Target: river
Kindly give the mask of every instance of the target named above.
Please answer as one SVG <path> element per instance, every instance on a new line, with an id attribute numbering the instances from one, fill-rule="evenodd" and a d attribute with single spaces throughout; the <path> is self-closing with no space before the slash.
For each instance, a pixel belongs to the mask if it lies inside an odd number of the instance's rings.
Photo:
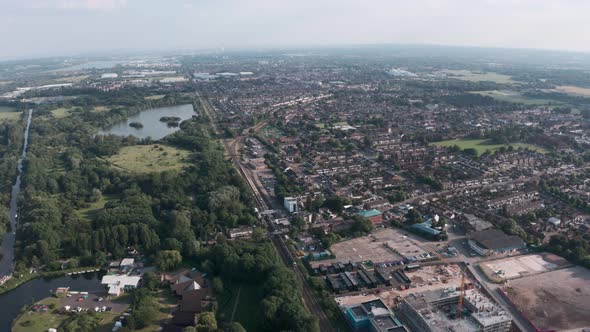
<path id="1" fill-rule="evenodd" d="M 32 118 L 32 109 L 30 109 L 28 115 L 26 128 L 24 134 L 23 150 L 17 165 L 17 177 L 15 183 L 12 188 L 10 204 L 10 213 L 9 217 L 10 221 L 10 228 L 4 236 L 2 240 L 2 246 L 1 251 L 3 255 L 0 261 L 0 278 L 12 274 L 14 267 L 14 248 L 16 233 L 18 206 L 18 198 L 21 188 L 20 189 L 23 163 L 25 158 L 28 144 L 29 131 Z M 1 305 L 0 308 L 4 308 Z"/>
<path id="2" fill-rule="evenodd" d="M 78 275 L 66 276 L 50 279 L 36 278 L 6 293 L 0 295 L 0 331 L 10 331 L 12 322 L 18 315 L 22 307 L 41 300 L 51 295 L 50 291 L 60 287 L 69 287 L 74 291 L 86 291 L 93 293 L 101 291 L 104 292 L 104 288 L 100 283 L 102 274 L 98 273 L 88 273 Z"/>

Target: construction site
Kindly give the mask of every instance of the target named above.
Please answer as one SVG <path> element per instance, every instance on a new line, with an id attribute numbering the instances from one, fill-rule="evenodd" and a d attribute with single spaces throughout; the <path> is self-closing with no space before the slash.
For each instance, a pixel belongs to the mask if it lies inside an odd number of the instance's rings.
<path id="1" fill-rule="evenodd" d="M 376 264 L 388 264 L 402 261 L 409 262 L 416 262 L 437 259 L 436 252 L 445 246 L 445 242 L 437 242 L 427 241 L 414 235 L 406 233 L 401 230 L 387 228 L 378 230 L 367 236 L 352 239 L 334 244 L 330 249 L 336 258 L 310 262 L 312 267 L 316 268 L 322 265 L 329 265 L 336 262 L 362 262 L 371 261 Z"/>
<path id="2" fill-rule="evenodd" d="M 562 268 L 570 264 L 568 261 L 561 257 L 550 253 L 539 253 L 535 254 L 532 254 L 506 258 L 484 262 L 480 264 L 483 270 L 486 274 L 502 281 L 529 276 Z"/>
<path id="3" fill-rule="evenodd" d="M 547 272 L 508 281 L 503 290 L 505 295 L 522 313 L 524 317 L 528 320 L 539 330 L 580 331 L 585 327 L 590 326 L 590 270 L 578 266 L 569 268 Z"/>

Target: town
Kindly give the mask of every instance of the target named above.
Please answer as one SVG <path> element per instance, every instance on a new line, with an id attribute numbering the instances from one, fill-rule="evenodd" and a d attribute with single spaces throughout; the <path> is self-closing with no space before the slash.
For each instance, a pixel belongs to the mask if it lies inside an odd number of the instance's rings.
<path id="1" fill-rule="evenodd" d="M 590 57 L 573 69 L 564 65 L 548 71 L 542 51 L 534 51 L 526 67 L 502 58 L 484 59 L 467 51 L 461 62 L 446 62 L 445 47 L 433 47 L 426 58 L 419 49 L 397 56 L 397 50 L 386 48 L 372 53 L 363 49 L 261 54 L 222 52 L 207 54 L 56 60 L 49 63 L 0 64 L 0 134 L 2 165 L 11 170 L 2 175 L 2 234 L 13 237 L 16 265 L 1 280 L 5 299 L 21 284 L 50 275 L 60 276 L 31 306 L 30 296 L 2 323 L 17 331 L 77 331 L 78 326 L 91 326 L 84 331 L 418 331 L 584 331 L 590 324 L 590 77 L 577 75 L 590 69 Z M 32 118 L 18 211 L 8 209 L 28 109 Z"/>

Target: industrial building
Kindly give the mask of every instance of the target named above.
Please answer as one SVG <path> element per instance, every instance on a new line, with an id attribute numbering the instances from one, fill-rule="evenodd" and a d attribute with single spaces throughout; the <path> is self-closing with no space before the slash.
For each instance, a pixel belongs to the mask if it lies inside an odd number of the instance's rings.
<path id="1" fill-rule="evenodd" d="M 499 229 L 489 229 L 481 231 L 473 232 L 467 235 L 469 247 L 482 256 L 489 256 L 498 253 L 502 253 L 522 249 L 526 247 L 526 245 L 520 237 L 507 235 Z"/>
<path id="2" fill-rule="evenodd" d="M 412 294 L 404 298 L 399 307 L 399 318 L 413 330 L 427 332 L 446 332 L 450 331 L 459 332 L 508 332 L 512 324 L 511 317 L 497 305 L 477 290 L 473 289 L 465 291 L 461 315 L 459 319 L 458 307 L 460 292 L 453 288 L 445 288 Z"/>

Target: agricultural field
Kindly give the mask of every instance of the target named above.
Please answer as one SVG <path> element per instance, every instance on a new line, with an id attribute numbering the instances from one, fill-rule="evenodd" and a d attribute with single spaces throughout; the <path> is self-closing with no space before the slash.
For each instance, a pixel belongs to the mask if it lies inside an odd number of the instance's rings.
<path id="1" fill-rule="evenodd" d="M 577 96 L 590 97 L 590 88 L 585 88 L 574 86 L 559 86 L 554 89 L 558 92 L 562 92 L 568 94 Z"/>
<path id="2" fill-rule="evenodd" d="M 546 153 L 547 151 L 540 147 L 530 144 L 522 143 L 500 144 L 492 144 L 489 140 L 485 139 L 456 139 L 450 140 L 431 143 L 437 146 L 447 147 L 451 147 L 457 145 L 461 150 L 470 149 L 475 149 L 478 156 L 482 154 L 488 150 L 493 153 L 495 151 L 503 147 L 507 148 L 511 146 L 515 149 L 523 148 L 527 148 L 541 153 Z"/>
<path id="3" fill-rule="evenodd" d="M 18 111 L 14 108 L 10 107 L 0 106 L 0 122 L 7 121 L 15 121 L 19 119 L 22 112 Z"/>
<path id="4" fill-rule="evenodd" d="M 473 82 L 483 82 L 487 81 L 494 82 L 500 84 L 511 84 L 517 81 L 512 80 L 511 76 L 500 74 L 493 72 L 478 72 L 466 70 L 443 70 L 442 72 L 447 74 L 447 78 L 453 78 Z"/>
<path id="5" fill-rule="evenodd" d="M 566 105 L 565 103 L 558 101 L 550 99 L 531 98 L 522 95 L 516 92 L 505 90 L 500 91 L 498 90 L 493 90 L 489 91 L 476 91 L 470 92 L 486 96 L 491 97 L 497 100 L 502 101 L 513 103 L 518 103 L 528 105 L 545 105 L 562 106 Z"/>
<path id="6" fill-rule="evenodd" d="M 172 147 L 159 144 L 157 145 L 142 145 L 130 146 L 122 148 L 119 153 L 107 159 L 114 167 L 126 171 L 136 173 L 145 173 L 181 170 L 187 163 L 190 152 Z"/>

